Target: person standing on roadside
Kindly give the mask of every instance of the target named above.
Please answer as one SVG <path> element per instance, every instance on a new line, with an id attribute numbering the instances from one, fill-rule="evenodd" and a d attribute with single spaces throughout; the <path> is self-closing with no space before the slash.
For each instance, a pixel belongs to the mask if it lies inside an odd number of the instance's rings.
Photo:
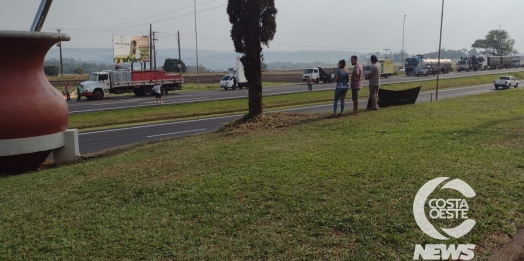
<path id="1" fill-rule="evenodd" d="M 374 55 L 372 55 L 371 58 L 372 65 L 369 72 L 367 76 L 369 80 L 369 95 L 372 105 L 372 110 L 378 110 L 379 108 L 379 97 L 378 95 L 380 83 L 381 66 L 378 62 L 378 58 Z"/>
<path id="2" fill-rule="evenodd" d="M 306 80 L 306 82 L 308 86 L 308 91 L 312 91 L 312 85 L 313 81 L 312 81 L 311 77 L 308 77 Z"/>
<path id="3" fill-rule="evenodd" d="M 346 61 L 344 60 L 340 60 L 338 64 L 338 68 L 335 77 L 336 86 L 334 98 L 334 109 L 333 116 L 335 116 L 337 111 L 338 102 L 340 99 L 341 105 L 341 110 L 339 114 L 340 115 L 342 115 L 344 111 L 345 101 L 345 97 L 347 93 L 349 86 L 348 84 L 349 80 L 349 73 L 346 68 Z"/>
<path id="4" fill-rule="evenodd" d="M 77 91 L 77 102 L 81 102 L 82 100 L 81 101 L 82 91 L 82 86 L 80 85 L 78 85 L 76 89 Z"/>
<path id="5" fill-rule="evenodd" d="M 351 78 L 352 102 L 353 100 L 353 110 L 352 114 L 357 114 L 358 112 L 358 106 L 359 92 L 362 86 L 362 76 L 363 70 L 362 66 L 358 63 L 358 57 L 354 55 L 351 58 L 351 62 L 353 66 L 353 68 Z"/>
<path id="6" fill-rule="evenodd" d="M 159 84 L 155 86 L 152 89 L 155 93 L 157 105 L 164 103 L 162 101 L 162 94 L 161 85 Z"/>
<path id="7" fill-rule="evenodd" d="M 66 94 L 67 98 L 67 101 L 71 100 L 70 97 L 70 85 L 68 82 L 65 87 Z"/>

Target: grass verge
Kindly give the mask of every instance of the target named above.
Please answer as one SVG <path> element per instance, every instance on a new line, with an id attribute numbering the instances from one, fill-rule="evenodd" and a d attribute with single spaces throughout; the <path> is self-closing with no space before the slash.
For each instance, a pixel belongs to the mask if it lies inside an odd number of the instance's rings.
<path id="1" fill-rule="evenodd" d="M 174 105 L 169 105 L 158 107 L 146 107 L 118 110 L 94 112 L 70 115 L 69 122 L 69 128 L 75 128 L 79 129 L 109 127 L 117 125 L 140 123 L 146 123 L 156 121 L 183 119 L 183 118 L 207 116 L 221 114 L 242 112 L 246 110 L 247 106 L 247 99 L 235 99 L 233 100 L 226 100 L 186 104 Z M 264 109 L 269 109 L 293 106 L 306 105 L 332 101 L 333 97 L 333 91 L 320 91 L 318 92 L 289 94 L 263 97 Z M 488 75 L 486 76 L 478 76 L 440 80 L 439 85 L 440 89 L 469 86 L 473 85 L 489 83 L 499 75 Z M 428 80 L 430 81 L 413 82 L 384 85 L 386 89 L 396 90 L 414 87 L 421 86 L 423 91 L 432 90 L 436 87 L 436 80 Z M 360 97 L 368 97 L 368 89 L 365 88 L 360 91 Z M 519 78 L 524 78 L 524 72 L 512 74 Z"/>
<path id="2" fill-rule="evenodd" d="M 41 260 L 61 258 L 124 260 L 412 260 L 415 244 L 438 244 L 443 242 L 430 239 L 416 225 L 412 212 L 413 198 L 423 184 L 436 177 L 460 178 L 473 187 L 478 195 L 468 201 L 470 209 L 467 216 L 477 222 L 473 231 L 459 240 L 449 240 L 447 244 L 476 244 L 476 260 L 484 260 L 524 226 L 524 165 L 523 134 L 524 107 L 516 106 L 524 97 L 524 92 L 520 89 L 411 106 L 404 106 L 339 118 L 328 118 L 324 115 L 271 115 L 246 125 L 230 124 L 218 132 L 139 146 L 120 154 L 33 173 L 0 179 L 1 235 L 0 260 Z"/>
<path id="3" fill-rule="evenodd" d="M 183 89 L 180 91 L 174 91 L 177 92 L 187 92 L 200 91 L 215 90 L 219 90 L 221 89 L 219 84 L 206 84 L 204 83 L 199 85 L 195 83 L 184 83 L 183 85 Z M 103 98 L 105 99 L 119 99 L 125 96 L 136 96 L 132 92 L 131 93 L 127 93 L 115 95 L 110 95 Z M 272 82 L 265 82 L 263 83 L 264 87 L 269 87 L 282 86 L 291 84 L 292 83 Z M 58 91 L 63 93 L 64 96 L 65 94 L 65 87 L 63 86 L 54 86 Z M 74 89 L 77 86 L 73 86 Z"/>

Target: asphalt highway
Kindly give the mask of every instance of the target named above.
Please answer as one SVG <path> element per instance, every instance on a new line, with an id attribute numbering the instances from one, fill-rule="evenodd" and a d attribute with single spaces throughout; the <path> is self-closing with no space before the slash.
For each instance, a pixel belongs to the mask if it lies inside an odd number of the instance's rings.
<path id="1" fill-rule="evenodd" d="M 156 102 L 154 97 L 146 97 L 126 96 L 112 95 L 113 99 L 105 99 L 96 101 L 92 100 L 85 100 L 78 104 L 74 99 L 68 102 L 69 109 L 70 113 L 78 113 L 130 108 L 152 106 L 156 106 Z M 248 93 L 246 89 L 238 90 L 225 90 L 220 90 L 185 92 L 173 92 L 163 96 L 164 104 L 178 104 L 200 102 L 222 100 L 238 98 L 246 98 Z M 304 92 L 308 91 L 304 83 L 296 84 L 274 87 L 266 87 L 263 91 L 265 96 Z M 508 73 L 519 71 L 524 71 L 524 69 L 520 68 L 518 69 L 509 69 L 489 71 L 469 72 L 442 74 L 440 79 L 458 78 L 468 76 L 491 74 Z M 436 79 L 436 76 L 418 77 L 397 76 L 386 79 L 381 79 L 381 84 L 387 84 L 409 82 L 425 80 Z M 329 90 L 333 90 L 333 84 L 326 84 L 320 83 L 313 86 L 314 91 Z M 369 81 L 364 81 L 362 86 L 367 86 Z M 219 77 L 216 78 L 218 83 Z"/>
<path id="2" fill-rule="evenodd" d="M 89 132 L 79 133 L 80 151 L 83 155 L 90 153 L 97 152 L 107 149 L 149 141 L 167 138 L 179 137 L 212 131 L 217 129 L 224 124 L 243 116 L 241 115 L 232 115 L 230 116 L 225 116 L 174 122 L 149 125 Z M 493 84 L 484 85 L 451 89 L 444 89 L 439 91 L 439 100 L 447 98 L 498 91 L 508 91 L 506 90 L 495 90 Z M 332 103 L 327 104 L 303 107 L 281 110 L 288 112 L 304 113 L 331 112 L 332 108 Z M 428 102 L 435 97 L 435 92 L 421 92 L 416 103 Z M 359 107 L 364 109 L 367 105 L 367 100 L 359 100 Z M 352 102 L 347 102 L 346 106 L 348 113 L 352 106 Z"/>

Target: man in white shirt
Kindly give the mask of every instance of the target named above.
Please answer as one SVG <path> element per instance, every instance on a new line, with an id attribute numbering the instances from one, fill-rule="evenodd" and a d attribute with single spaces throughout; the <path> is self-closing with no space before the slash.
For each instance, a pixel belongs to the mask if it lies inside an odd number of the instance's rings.
<path id="1" fill-rule="evenodd" d="M 157 105 L 160 104 L 162 104 L 162 95 L 161 97 L 162 92 L 161 85 L 157 85 L 152 88 L 152 89 L 155 93 L 156 97 Z"/>

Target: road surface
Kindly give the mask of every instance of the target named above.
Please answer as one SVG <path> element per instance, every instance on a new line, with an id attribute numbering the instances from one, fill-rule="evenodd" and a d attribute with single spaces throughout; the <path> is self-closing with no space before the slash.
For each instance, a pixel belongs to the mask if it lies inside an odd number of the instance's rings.
<path id="1" fill-rule="evenodd" d="M 69 109 L 70 113 L 77 113 L 132 108 L 137 107 L 156 106 L 156 102 L 154 97 L 147 97 L 125 96 L 113 95 L 114 98 L 96 101 L 86 100 L 80 103 L 73 100 L 68 102 Z M 189 92 L 176 92 L 163 96 L 164 104 L 178 104 L 211 101 L 239 98 L 247 98 L 247 89 L 240 90 L 226 90 L 201 91 Z M 304 92 L 308 90 L 305 84 L 293 84 L 284 86 L 264 88 L 264 96 Z M 510 69 L 489 71 L 452 73 L 441 75 L 441 79 L 457 78 L 461 77 L 478 75 L 508 73 L 518 71 L 524 71 L 524 69 L 521 68 L 517 69 Z M 434 79 L 437 78 L 432 76 L 424 77 L 414 77 L 399 76 L 381 80 L 381 84 L 387 84 L 409 82 Z M 333 84 L 324 84 L 320 83 L 313 86 L 314 91 L 329 90 L 333 90 Z M 363 85 L 367 86 L 368 82 L 364 80 Z"/>
<path id="2" fill-rule="evenodd" d="M 127 145 L 166 138 L 179 137 L 200 133 L 209 132 L 217 129 L 225 123 L 237 119 L 243 115 L 232 115 L 230 116 L 225 116 L 183 121 L 140 126 L 105 130 L 82 133 L 79 134 L 80 150 L 82 154 L 97 152 L 107 149 Z M 439 99 L 456 97 L 460 96 L 491 92 L 497 91 L 492 84 L 452 89 L 444 89 L 439 91 Z M 287 112 L 304 113 L 331 112 L 332 108 L 332 103 L 327 104 L 303 107 L 281 110 Z M 417 103 L 429 102 L 432 96 L 430 92 L 423 92 L 419 94 Z M 367 100 L 359 100 L 359 107 L 364 109 L 367 105 Z M 352 102 L 346 102 L 346 108 L 352 108 Z M 497 90 L 500 91 L 508 91 L 506 90 Z M 435 97 L 433 91 L 433 99 Z"/>

